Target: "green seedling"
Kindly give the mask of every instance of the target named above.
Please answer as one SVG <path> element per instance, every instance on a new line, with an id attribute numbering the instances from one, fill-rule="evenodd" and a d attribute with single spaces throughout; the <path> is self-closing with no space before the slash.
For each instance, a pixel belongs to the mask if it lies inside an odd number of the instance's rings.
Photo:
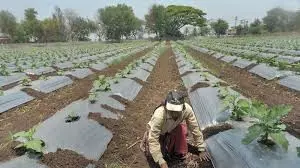
<path id="1" fill-rule="evenodd" d="M 203 72 L 202 75 L 203 76 L 205 81 L 209 81 L 209 73 L 207 72 Z"/>
<path id="2" fill-rule="evenodd" d="M 0 96 L 3 96 L 4 94 L 4 92 L 1 88 L 0 90 Z"/>
<path id="3" fill-rule="evenodd" d="M 65 122 L 68 123 L 78 121 L 80 118 L 81 117 L 74 113 L 76 112 L 72 111 L 71 111 L 65 119 Z"/>
<path id="4" fill-rule="evenodd" d="M 36 126 L 26 131 L 22 131 L 15 134 L 11 135 L 11 139 L 14 141 L 20 138 L 21 139 L 25 141 L 23 142 L 22 142 L 13 149 L 16 149 L 25 148 L 27 152 L 34 153 L 42 154 L 43 149 L 45 145 L 45 144 L 42 140 L 35 138 L 33 138 L 33 136 L 36 131 Z"/>
<path id="5" fill-rule="evenodd" d="M 285 125 L 281 123 L 280 118 L 286 115 L 290 112 L 292 108 L 291 106 L 283 105 L 279 105 L 271 107 L 269 107 L 266 105 L 260 102 L 255 102 L 252 104 L 251 111 L 251 116 L 258 119 L 258 120 L 255 124 L 248 128 L 248 132 L 245 137 L 242 141 L 243 144 L 248 144 L 260 137 L 261 138 L 257 141 L 260 143 L 270 146 L 274 145 L 275 143 L 279 145 L 286 151 L 288 150 L 289 143 L 285 136 L 282 132 L 286 129 Z"/>
<path id="6" fill-rule="evenodd" d="M 100 75 L 97 80 L 94 81 L 93 85 L 93 89 L 96 91 L 104 91 L 106 92 L 111 90 L 110 85 L 109 81 L 108 83 L 108 77 L 107 79 L 104 75 Z"/>
<path id="7" fill-rule="evenodd" d="M 98 92 L 90 92 L 89 94 L 89 98 L 88 98 L 91 104 L 94 104 L 97 100 L 96 101 L 97 93 Z"/>
<path id="8" fill-rule="evenodd" d="M 10 72 L 9 74 L 9 70 L 8 70 L 6 65 L 5 64 L 1 64 L 0 67 L 0 76 L 9 76 Z"/>
<path id="9" fill-rule="evenodd" d="M 63 70 L 59 70 L 57 73 L 57 75 L 62 76 L 64 75 L 64 71 Z"/>
<path id="10" fill-rule="evenodd" d="M 32 80 L 28 77 L 25 77 L 21 82 L 22 86 L 31 86 L 31 84 Z"/>
<path id="11" fill-rule="evenodd" d="M 47 76 L 43 75 L 39 77 L 39 80 L 48 80 L 50 78 Z"/>

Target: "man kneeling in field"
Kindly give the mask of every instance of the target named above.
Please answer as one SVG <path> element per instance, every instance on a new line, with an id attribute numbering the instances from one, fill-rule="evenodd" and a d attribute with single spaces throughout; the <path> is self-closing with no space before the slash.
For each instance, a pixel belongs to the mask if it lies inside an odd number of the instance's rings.
<path id="1" fill-rule="evenodd" d="M 206 151 L 205 144 L 203 139 L 203 135 L 200 130 L 194 113 L 192 107 L 184 101 L 184 96 L 176 90 L 169 92 L 164 103 L 161 104 L 155 111 L 150 121 L 147 125 L 147 132 L 145 133 L 141 148 L 146 154 L 150 153 L 152 156 L 155 162 L 159 164 L 161 168 L 167 168 L 168 166 L 165 160 L 172 159 L 177 159 L 184 160 L 186 155 L 188 151 L 187 138 L 187 126 L 192 134 L 194 138 L 196 147 L 198 148 L 200 160 L 204 160 L 208 161 L 210 157 Z"/>

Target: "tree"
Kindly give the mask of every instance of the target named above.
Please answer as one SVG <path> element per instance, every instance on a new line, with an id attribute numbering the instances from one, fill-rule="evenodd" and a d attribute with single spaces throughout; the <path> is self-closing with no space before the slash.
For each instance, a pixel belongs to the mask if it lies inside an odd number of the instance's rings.
<path id="1" fill-rule="evenodd" d="M 263 28 L 262 23 L 259 19 L 255 19 L 255 21 L 254 22 L 250 24 L 250 26 L 249 30 L 251 34 L 262 34 L 262 32 Z"/>
<path id="2" fill-rule="evenodd" d="M 72 39 L 74 32 L 74 27 L 76 19 L 77 18 L 80 16 L 72 9 L 65 9 L 63 12 L 63 14 L 65 22 L 65 29 L 66 39 L 68 40 L 72 40 L 70 41 L 74 40 Z"/>
<path id="3" fill-rule="evenodd" d="M 26 34 L 27 40 L 33 40 L 35 43 L 40 37 L 41 39 L 42 34 L 42 30 L 41 25 L 39 21 L 38 19 L 37 21 L 36 15 L 38 14 L 37 11 L 36 12 L 34 8 L 27 8 L 29 9 L 25 9 L 25 19 L 23 23 L 24 30 Z"/>
<path id="4" fill-rule="evenodd" d="M 98 10 L 98 19 L 103 25 L 104 33 L 107 39 L 111 40 L 120 41 L 122 37 L 126 37 L 127 38 L 133 35 L 134 33 L 141 25 L 137 18 L 134 14 L 132 8 L 124 4 L 119 4 L 116 6 L 110 6 Z"/>
<path id="5" fill-rule="evenodd" d="M 26 32 L 25 32 L 23 24 L 18 24 L 17 23 L 16 30 L 15 34 L 13 38 L 13 42 L 19 43 L 23 43 L 28 41 L 27 37 L 26 36 Z"/>
<path id="6" fill-rule="evenodd" d="M 0 32 L 7 34 L 12 38 L 13 38 L 16 32 L 17 26 L 17 24 L 16 19 L 14 15 L 8 11 L 2 11 L 4 10 L 0 11 Z"/>
<path id="7" fill-rule="evenodd" d="M 263 18 L 263 21 L 266 26 L 267 30 L 270 32 L 285 31 L 289 30 L 288 25 L 291 24 L 292 20 L 293 19 L 289 19 L 292 14 L 290 14 L 292 13 L 284 10 L 285 9 L 279 8 L 274 8 L 267 12 L 267 16 Z"/>
<path id="8" fill-rule="evenodd" d="M 166 22 L 167 18 L 166 13 L 166 9 L 164 6 L 160 5 L 153 5 L 150 9 L 147 15 L 145 15 L 146 25 L 146 29 L 150 32 L 155 33 L 157 37 L 161 38 L 165 33 Z"/>
<path id="9" fill-rule="evenodd" d="M 201 36 L 205 36 L 205 35 L 209 34 L 210 30 L 208 26 L 203 26 L 201 27 L 200 28 L 200 34 Z"/>
<path id="10" fill-rule="evenodd" d="M 65 41 L 67 40 L 66 33 L 66 29 L 65 20 L 62 10 L 57 6 L 55 6 L 54 11 L 54 13 L 52 15 L 53 21 L 54 19 L 57 24 L 58 24 L 59 34 L 56 41 Z"/>
<path id="11" fill-rule="evenodd" d="M 43 32 L 42 41 L 45 42 L 53 42 L 60 41 L 60 25 L 59 21 L 55 19 L 48 18 L 44 20 L 41 23 L 42 28 Z"/>
<path id="12" fill-rule="evenodd" d="M 212 21 L 211 26 L 214 30 L 215 32 L 218 36 L 226 34 L 226 32 L 229 27 L 228 23 L 224 20 L 220 19 L 219 19 L 215 22 L 213 22 Z"/>

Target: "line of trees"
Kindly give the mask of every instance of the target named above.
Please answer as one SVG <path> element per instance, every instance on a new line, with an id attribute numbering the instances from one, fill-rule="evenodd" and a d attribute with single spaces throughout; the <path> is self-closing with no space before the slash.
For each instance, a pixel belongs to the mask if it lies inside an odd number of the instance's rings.
<path id="1" fill-rule="evenodd" d="M 16 43 L 31 42 L 54 42 L 77 41 L 85 41 L 89 40 L 89 35 L 94 32 L 100 39 L 104 38 L 108 40 L 119 41 L 123 38 L 129 38 L 137 35 L 139 31 L 142 31 L 142 21 L 135 16 L 132 8 L 124 4 L 119 4 L 116 6 L 110 6 L 97 10 L 97 19 L 93 20 L 79 16 L 74 10 L 70 9 L 61 10 L 59 7 L 55 7 L 54 11 L 51 17 L 46 18 L 42 20 L 37 20 L 38 12 L 33 8 L 24 9 L 24 19 L 19 22 L 13 14 L 5 10 L 0 11 L 0 32 L 8 35 L 12 42 Z"/>

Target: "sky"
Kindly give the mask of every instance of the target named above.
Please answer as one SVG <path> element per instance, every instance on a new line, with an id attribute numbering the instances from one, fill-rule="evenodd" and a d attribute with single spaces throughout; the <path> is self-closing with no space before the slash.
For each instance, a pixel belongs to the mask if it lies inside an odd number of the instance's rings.
<path id="1" fill-rule="evenodd" d="M 238 16 L 238 20 L 245 19 L 251 22 L 256 18 L 261 18 L 265 16 L 267 11 L 275 7 L 282 7 L 289 10 L 300 10 L 300 0 L 126 0 L 79 0 L 11 0 L 0 0 L 0 10 L 7 10 L 13 13 L 19 20 L 23 18 L 24 13 L 24 9 L 29 8 L 35 8 L 38 12 L 38 18 L 41 19 L 51 16 L 53 10 L 56 5 L 63 9 L 69 8 L 73 9 L 80 15 L 84 17 L 95 18 L 96 13 L 97 9 L 102 8 L 106 6 L 113 5 L 120 3 L 124 3 L 128 5 L 132 6 L 135 13 L 139 18 L 143 19 L 145 14 L 147 13 L 151 5 L 156 3 L 166 5 L 174 4 L 192 6 L 201 9 L 206 13 L 207 13 L 206 18 L 209 19 L 216 19 L 221 18 L 226 20 L 232 25 L 234 24 L 235 16 Z"/>

